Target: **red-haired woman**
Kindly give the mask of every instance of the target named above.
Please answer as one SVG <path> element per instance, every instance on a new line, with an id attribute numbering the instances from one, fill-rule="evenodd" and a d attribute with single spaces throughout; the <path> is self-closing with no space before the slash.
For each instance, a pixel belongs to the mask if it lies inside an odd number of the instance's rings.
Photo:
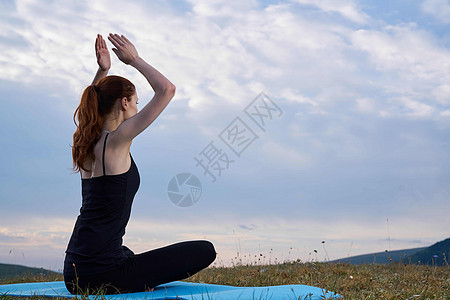
<path id="1" fill-rule="evenodd" d="M 136 255 L 121 243 L 130 214 L 133 198 L 138 189 L 140 182 L 138 170 L 130 153 L 130 147 L 134 138 L 149 126 L 168 104 L 175 94 L 175 86 L 159 72 L 143 60 L 132 43 L 124 35 L 110 34 L 108 38 L 115 48 L 112 49 L 122 62 L 135 68 L 143 74 L 153 89 L 155 94 L 151 101 L 138 112 L 138 99 L 135 87 L 129 80 L 119 76 L 106 76 L 110 67 L 110 57 L 105 41 L 101 35 L 97 36 L 95 46 L 99 67 L 92 84 L 85 89 L 79 105 L 74 114 L 74 120 L 78 119 L 77 129 L 74 134 L 72 152 L 75 172 L 81 171 L 82 195 L 82 206 L 66 251 L 64 266 L 64 280 L 69 291 L 73 294 L 98 291 L 100 289 L 107 293 L 139 292 L 152 289 L 160 284 L 187 278 L 210 265 L 216 258 L 215 248 L 211 242 L 204 240 L 184 241 Z"/>

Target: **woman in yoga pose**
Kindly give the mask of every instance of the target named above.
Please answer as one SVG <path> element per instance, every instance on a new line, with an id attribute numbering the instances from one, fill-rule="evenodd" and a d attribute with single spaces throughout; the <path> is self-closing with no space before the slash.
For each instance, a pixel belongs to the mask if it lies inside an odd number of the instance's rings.
<path id="1" fill-rule="evenodd" d="M 122 62 L 133 67 L 142 73 L 154 90 L 154 98 L 138 112 L 138 99 L 135 87 L 129 80 L 119 76 L 106 76 L 111 65 L 109 52 L 102 36 L 98 34 L 95 44 L 97 60 L 99 68 L 91 85 L 85 89 L 74 115 L 74 120 L 77 128 L 74 134 L 72 151 L 74 170 L 81 173 L 82 193 L 82 206 L 66 251 L 64 266 L 64 278 L 67 289 L 73 294 L 103 290 L 107 294 L 150 290 L 161 284 L 187 278 L 210 265 L 216 258 L 215 248 L 211 242 L 204 240 L 184 241 L 136 255 L 121 243 L 130 214 L 133 199 L 140 183 L 139 173 L 130 152 L 130 147 L 134 138 L 148 127 L 159 115 L 175 94 L 175 86 L 165 77 L 141 58 L 133 44 L 124 35 L 110 34 L 108 38 L 114 46 L 113 51 Z"/>

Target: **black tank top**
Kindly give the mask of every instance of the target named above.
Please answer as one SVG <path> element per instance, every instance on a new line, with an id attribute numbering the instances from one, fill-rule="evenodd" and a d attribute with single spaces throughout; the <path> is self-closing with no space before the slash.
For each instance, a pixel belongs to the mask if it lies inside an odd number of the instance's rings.
<path id="1" fill-rule="evenodd" d="M 108 133 L 105 138 L 103 152 L 103 176 L 81 179 L 82 185 L 82 206 L 66 251 L 64 266 L 64 275 L 73 276 L 80 276 L 93 275 L 110 271 L 125 262 L 126 258 L 122 245 L 125 228 L 130 217 L 132 202 L 140 183 L 139 173 L 130 152 L 131 166 L 127 172 L 116 175 L 105 175 L 105 149 Z M 73 265 L 75 263 L 76 275 Z"/>

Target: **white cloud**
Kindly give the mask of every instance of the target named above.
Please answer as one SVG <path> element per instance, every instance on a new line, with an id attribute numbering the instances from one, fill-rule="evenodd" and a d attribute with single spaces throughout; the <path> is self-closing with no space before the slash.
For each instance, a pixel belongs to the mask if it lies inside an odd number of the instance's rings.
<path id="1" fill-rule="evenodd" d="M 376 112 L 376 104 L 374 100 L 369 98 L 358 98 L 360 99 L 356 99 L 356 109 L 364 113 L 373 113 L 375 110 Z"/>
<path id="2" fill-rule="evenodd" d="M 421 7 L 422 11 L 434 17 L 438 20 L 443 23 L 450 23 L 450 3 L 446 0 L 426 0 L 422 2 Z"/>
<path id="3" fill-rule="evenodd" d="M 441 112 L 440 115 L 444 117 L 449 117 L 450 115 L 450 110 L 445 110 Z"/>
<path id="4" fill-rule="evenodd" d="M 450 55 L 449 51 L 438 46 L 430 34 L 417 28 L 416 26 L 388 26 L 380 30 L 357 30 L 351 36 L 353 45 L 357 48 L 368 53 L 372 62 L 379 71 L 398 71 L 404 76 L 414 77 L 421 80 L 426 80 L 435 79 L 442 76 L 447 77 L 445 67 L 449 65 L 448 59 Z"/>
<path id="5" fill-rule="evenodd" d="M 432 94 L 439 103 L 446 105 L 450 104 L 450 84 L 444 83 L 446 84 L 442 84 L 436 87 Z"/>
<path id="6" fill-rule="evenodd" d="M 358 5 L 352 0 L 292 0 L 295 2 L 302 4 L 315 6 L 326 12 L 335 12 L 354 22 L 359 23 L 366 23 L 369 19 L 369 17 L 359 9 Z"/>
<path id="7" fill-rule="evenodd" d="M 396 100 L 400 102 L 406 110 L 405 115 L 416 117 L 430 117 L 433 113 L 435 111 L 434 107 L 431 106 L 421 102 L 410 99 L 407 97 L 401 97 L 397 99 Z"/>
<path id="8" fill-rule="evenodd" d="M 192 11 L 199 15 L 210 17 L 228 17 L 241 16 L 245 12 L 254 8 L 258 7 L 258 1 L 253 0 L 249 1 L 235 1 L 213 0 L 188 0 L 188 2 L 192 4 Z"/>
<path id="9" fill-rule="evenodd" d="M 440 47 L 434 37 L 428 33 L 419 29 L 414 25 L 402 26 L 388 26 L 380 30 L 358 30 L 351 34 L 352 42 L 355 48 L 367 53 L 370 61 L 378 72 L 383 75 L 375 85 L 389 97 L 384 98 L 398 98 L 406 109 L 398 110 L 396 105 L 391 106 L 387 100 L 378 108 L 386 115 L 400 115 L 430 117 L 434 116 L 432 112 L 439 109 L 435 104 L 445 102 L 446 85 L 450 78 L 447 69 L 450 65 L 450 51 Z"/>
<path id="10" fill-rule="evenodd" d="M 188 100 L 178 103 L 190 111 L 186 114 L 200 126 L 225 110 L 240 109 L 242 104 L 262 90 L 273 95 L 277 94 L 297 103 L 310 105 L 305 111 L 310 114 L 324 114 L 335 109 L 343 101 L 351 101 L 360 108 L 362 104 L 355 99 L 366 99 L 365 91 L 373 87 L 384 88 L 389 93 L 401 94 L 405 92 L 416 101 L 429 94 L 437 81 L 442 88 L 449 79 L 445 71 L 449 55 L 448 51 L 438 47 L 431 36 L 413 26 L 399 26 L 355 31 L 342 25 L 321 23 L 291 11 L 292 4 L 269 5 L 264 8 L 257 2 L 192 1 L 192 11 L 180 16 L 165 7 L 150 8 L 138 2 L 123 6 L 120 2 L 97 2 L 84 5 L 73 3 L 69 6 L 54 3 L 44 6 L 33 0 L 19 0 L 14 17 L 27 25 L 15 27 L 5 22 L 1 23 L 10 38 L 22 39 L 29 46 L 18 48 L 0 46 L 0 66 L 4 71 L 0 76 L 4 79 L 57 86 L 69 86 L 75 100 L 91 79 L 96 68 L 92 44 L 97 31 L 105 33 L 112 31 L 125 32 L 136 45 L 141 54 L 178 86 L 175 101 Z M 335 11 L 355 20 L 362 20 L 366 17 L 353 1 L 317 1 L 302 0 L 298 3 L 318 6 L 324 11 Z M 113 53 L 113 71 L 136 81 L 141 99 L 147 99 L 152 95 L 150 87 L 139 73 L 118 62 Z M 388 82 L 382 79 L 375 79 L 361 70 L 367 67 L 367 61 L 360 56 L 361 51 L 365 52 L 377 71 L 392 73 L 398 81 Z M 392 108 L 385 100 L 372 97 L 377 103 L 377 108 L 389 116 Z M 442 93 L 438 89 L 435 96 L 442 102 Z M 76 24 L 78 34 L 73 34 L 71 24 Z M 78 11 L 77 16 L 70 13 L 74 10 Z M 218 7 L 219 15 L 213 13 Z"/>
<path id="11" fill-rule="evenodd" d="M 298 94 L 294 92 L 291 88 L 287 88 L 282 91 L 281 92 L 280 96 L 281 96 L 289 101 L 294 102 L 301 104 L 307 104 L 313 106 L 318 106 L 318 104 L 308 97 L 301 94 Z"/>

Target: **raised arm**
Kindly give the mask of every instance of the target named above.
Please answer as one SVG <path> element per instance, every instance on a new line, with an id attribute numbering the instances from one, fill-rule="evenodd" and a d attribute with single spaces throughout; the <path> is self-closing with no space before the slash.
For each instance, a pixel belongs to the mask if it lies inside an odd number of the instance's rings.
<path id="1" fill-rule="evenodd" d="M 107 48 L 106 43 L 102 36 L 98 33 L 95 43 L 95 49 L 97 60 L 99 67 L 95 76 L 93 80 L 92 84 L 96 84 L 99 80 L 107 76 L 109 70 L 111 66 L 110 54 Z"/>
<path id="2" fill-rule="evenodd" d="M 121 61 L 136 68 L 139 72 L 143 74 L 153 89 L 155 93 L 150 102 L 141 110 L 137 114 L 123 122 L 116 130 L 116 142 L 123 145 L 130 144 L 133 139 L 150 125 L 159 115 L 163 111 L 175 94 L 175 86 L 157 70 L 146 62 L 139 56 L 137 51 L 133 44 L 123 35 L 110 34 L 108 38 L 116 48 L 111 48 Z"/>

